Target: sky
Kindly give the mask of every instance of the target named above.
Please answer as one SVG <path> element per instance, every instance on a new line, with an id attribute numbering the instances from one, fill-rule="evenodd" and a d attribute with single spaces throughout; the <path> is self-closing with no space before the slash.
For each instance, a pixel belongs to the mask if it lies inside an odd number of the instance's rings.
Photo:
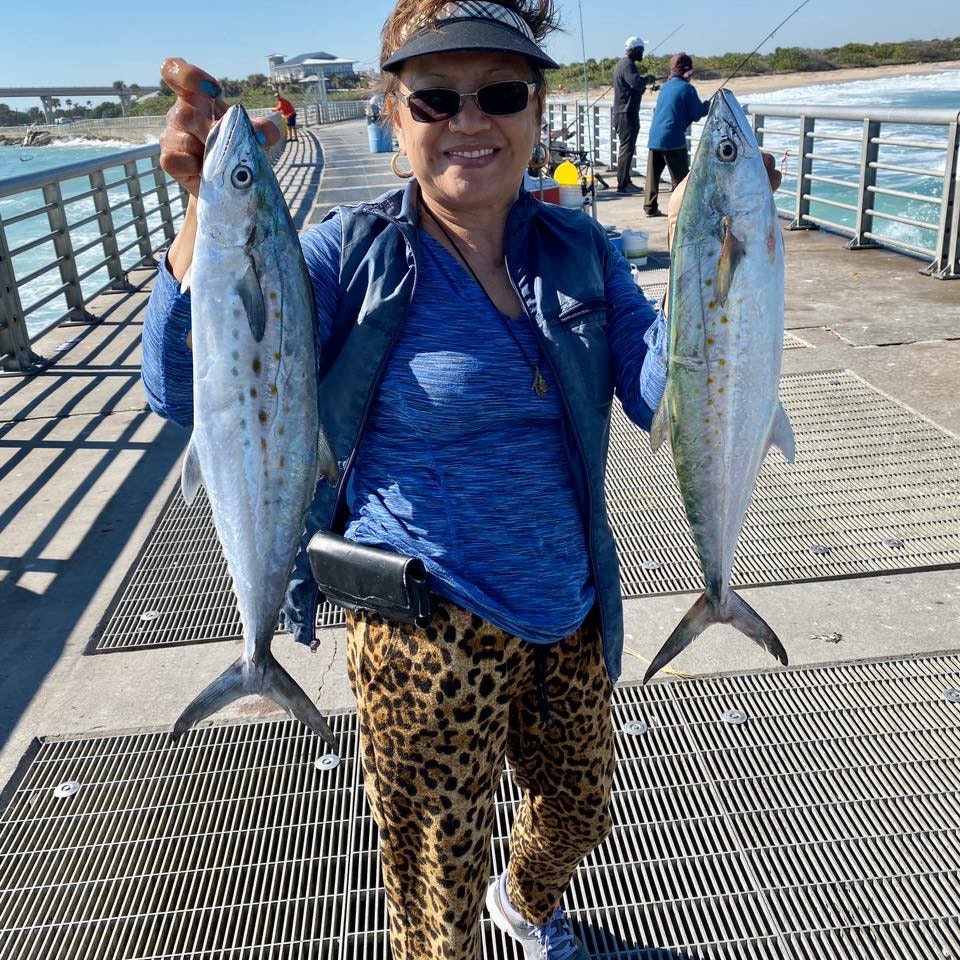
<path id="1" fill-rule="evenodd" d="M 391 0 L 317 0 L 313 3 L 275 0 L 258 7 L 234 0 L 168 0 L 144 5 L 98 0 L 96 4 L 57 0 L 29 3 L 20 1 L 3 4 L 0 23 L 4 52 L 0 65 L 0 86 L 79 84 L 111 85 L 115 80 L 144 85 L 157 83 L 161 61 L 168 56 L 181 56 L 200 65 L 217 77 L 243 78 L 254 73 L 267 73 L 267 55 L 278 52 L 288 57 L 320 50 L 359 61 L 358 68 L 369 69 L 376 65 L 381 27 L 392 6 Z M 648 53 L 676 28 L 683 26 L 657 53 L 670 53 L 682 48 L 693 55 L 751 51 L 802 0 L 684 0 L 642 5 L 635 0 L 556 0 L 566 29 L 547 42 L 548 51 L 559 63 L 581 62 L 580 3 L 583 17 L 583 41 L 588 59 L 621 55 L 625 37 L 636 34 L 646 40 Z M 760 48 L 765 53 L 779 46 L 828 47 L 848 43 L 960 37 L 960 3 L 955 0 L 812 0 Z"/>

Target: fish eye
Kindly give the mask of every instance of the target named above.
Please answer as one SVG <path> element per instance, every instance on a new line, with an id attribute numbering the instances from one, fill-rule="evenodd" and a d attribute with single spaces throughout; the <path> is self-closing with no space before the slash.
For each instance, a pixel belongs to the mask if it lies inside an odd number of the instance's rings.
<path id="1" fill-rule="evenodd" d="M 237 189 L 248 189 L 252 184 L 253 180 L 252 171 L 245 165 L 241 164 L 234 168 L 231 174 L 231 182 Z"/>
<path id="2" fill-rule="evenodd" d="M 718 158 L 723 162 L 731 162 L 737 158 L 737 148 L 735 143 L 728 139 L 722 139 L 718 145 L 716 151 Z"/>

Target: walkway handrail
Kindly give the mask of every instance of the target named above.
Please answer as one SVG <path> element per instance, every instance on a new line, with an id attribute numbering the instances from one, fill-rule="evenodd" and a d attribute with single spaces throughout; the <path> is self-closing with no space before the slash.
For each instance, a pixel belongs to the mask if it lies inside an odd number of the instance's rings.
<path id="1" fill-rule="evenodd" d="M 43 360 L 32 350 L 31 341 L 62 320 L 93 321 L 85 305 L 107 289 L 129 289 L 126 272 L 136 266 L 154 263 L 153 254 L 172 241 L 186 205 L 186 197 L 159 165 L 159 146 L 155 144 L 0 181 L 0 199 L 39 193 L 38 201 L 0 220 L 0 370 L 30 371 Z M 26 275 L 15 265 L 16 256 L 48 244 L 54 256 Z M 57 302 L 66 309 L 31 338 L 26 319 L 49 304 Z M 40 293 L 30 291 L 30 285 L 46 280 Z M 11 230 L 21 224 L 30 224 L 30 229 Z M 77 178 L 88 180 L 77 191 Z"/>
<path id="2" fill-rule="evenodd" d="M 127 272 L 137 266 L 155 265 L 154 254 L 172 241 L 186 208 L 187 196 L 159 165 L 160 145 L 152 144 L 0 181 L 0 370 L 28 372 L 43 363 L 30 344 L 45 332 L 63 321 L 88 322 L 95 320 L 86 305 L 106 290 L 128 290 Z M 16 257 L 46 245 L 53 255 L 29 272 L 16 264 Z M 2 201 L 15 196 L 21 201 L 14 214 L 4 216 Z M 26 319 L 44 317 L 43 328 L 30 333 Z M 271 150 L 271 161 L 276 161 L 286 146 L 281 139 Z M 279 114 L 262 110 L 279 127 Z"/>
<path id="3" fill-rule="evenodd" d="M 956 110 L 858 107 L 755 103 L 744 105 L 762 146 L 772 152 L 784 151 L 797 159 L 800 169 L 786 173 L 778 198 L 792 187 L 796 198 L 789 216 L 791 229 L 824 228 L 851 237 L 850 249 L 882 246 L 929 260 L 924 272 L 941 279 L 960 279 L 960 115 Z M 568 130 L 567 146 L 590 153 L 595 162 L 615 169 L 618 150 L 610 100 L 588 105 L 582 100 L 550 98 L 547 102 L 547 119 L 550 130 Z M 884 198 L 899 198 L 921 208 L 937 207 L 939 218 L 930 220 L 894 213 L 877 204 Z M 893 147 L 921 157 L 921 151 L 937 151 L 938 166 L 886 162 L 879 151 Z M 832 156 L 816 148 L 839 142 L 860 145 L 858 158 Z M 899 224 L 924 238 L 918 243 L 877 231 L 878 223 Z M 641 132 L 638 142 L 638 166 L 642 167 L 652 110 L 644 106 L 641 112 Z M 920 126 L 932 132 L 916 143 L 889 131 L 905 125 Z M 901 174 L 907 182 L 894 189 L 877 180 L 879 175 Z M 940 182 L 937 192 L 923 189 L 920 182 L 929 178 Z M 858 126 L 840 134 L 829 128 L 845 121 Z M 826 197 L 814 184 L 831 186 L 840 196 Z M 693 144 L 699 139 L 699 123 L 690 130 Z M 793 125 L 775 125 L 784 119 Z"/>
<path id="4" fill-rule="evenodd" d="M 773 152 L 790 143 L 799 162 L 798 171 L 784 177 L 794 181 L 794 210 L 789 229 L 815 229 L 822 227 L 850 236 L 849 249 L 883 246 L 932 260 L 923 272 L 941 279 L 960 279 L 960 113 L 952 109 L 867 108 L 763 103 L 746 105 L 760 144 Z M 879 208 L 878 198 L 900 198 L 914 204 L 939 207 L 937 223 Z M 896 147 L 915 156 L 935 152 L 944 154 L 942 170 L 923 165 L 924 156 L 913 162 L 892 163 L 880 157 L 882 147 Z M 915 243 L 877 231 L 877 221 L 906 226 L 931 236 L 931 243 Z M 859 160 L 829 155 L 830 143 L 851 142 L 860 144 Z M 905 125 L 922 127 L 931 131 L 922 142 L 895 135 L 897 128 Z M 879 173 L 900 173 L 909 183 L 897 190 L 877 183 Z M 844 193 L 843 199 L 828 198 L 817 192 L 815 184 L 825 184 Z M 920 186 L 922 180 L 940 180 L 939 193 L 924 193 Z M 836 120 L 859 125 L 846 133 L 835 129 Z M 857 180 L 835 176 L 846 169 L 857 171 Z M 793 126 L 770 125 L 772 120 L 798 120 Z"/>

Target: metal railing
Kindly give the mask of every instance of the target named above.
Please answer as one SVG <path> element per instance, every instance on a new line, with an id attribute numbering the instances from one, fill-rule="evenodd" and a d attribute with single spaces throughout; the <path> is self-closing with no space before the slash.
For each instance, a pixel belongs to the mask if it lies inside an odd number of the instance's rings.
<path id="1" fill-rule="evenodd" d="M 956 111 L 915 109 L 862 110 L 849 108 L 759 104 L 748 107 L 760 145 L 772 152 L 798 158 L 795 170 L 785 169 L 784 180 L 793 184 L 792 229 L 825 228 L 850 236 L 850 249 L 884 246 L 932 260 L 923 272 L 942 279 L 960 278 L 960 168 L 958 162 L 960 113 Z M 905 229 L 900 236 L 886 228 L 893 224 Z M 777 121 L 796 121 L 787 126 Z"/>
<path id="2" fill-rule="evenodd" d="M 765 104 L 745 105 L 761 146 L 787 160 L 777 206 L 793 228 L 814 229 L 821 227 L 851 237 L 850 249 L 882 246 L 930 260 L 923 272 L 941 279 L 960 278 L 960 113 L 951 110 L 851 108 Z M 549 100 L 546 118 L 551 131 L 568 131 L 567 145 L 590 154 L 597 165 L 616 166 L 617 141 L 612 122 L 612 106 L 609 101 L 589 105 L 579 100 Z M 646 141 L 653 110 L 641 108 L 636 165 L 645 170 Z M 700 123 L 691 128 L 691 145 L 699 141 Z M 886 228 L 893 224 L 903 229 L 900 236 Z M 785 126 L 781 120 L 797 121 Z"/>
<path id="3" fill-rule="evenodd" d="M 153 254 L 172 240 L 186 205 L 186 197 L 159 166 L 159 145 L 150 145 L 99 158 L 0 181 L 0 201 L 16 197 L 16 204 L 6 204 L 7 214 L 0 216 L 0 369 L 28 371 L 40 362 L 30 343 L 52 326 L 66 320 L 88 322 L 95 319 L 86 305 L 103 291 L 129 289 L 126 272 L 135 266 L 154 263 Z M 31 337 L 27 319 L 40 316 L 54 312 Z M 22 264 L 29 254 L 27 270 Z"/>
<path id="4" fill-rule="evenodd" d="M 0 181 L 0 370 L 27 372 L 44 362 L 32 349 L 32 343 L 59 322 L 90 322 L 96 319 L 86 306 L 104 291 L 130 289 L 126 274 L 136 266 L 155 265 L 154 254 L 171 242 L 186 210 L 187 194 L 159 167 L 159 145 L 153 144 L 106 156 Z M 281 139 L 270 151 L 272 163 L 282 154 L 285 145 Z M 279 129 L 280 118 L 269 110 L 257 110 L 254 115 L 269 115 Z"/>
<path id="5" fill-rule="evenodd" d="M 316 102 L 308 103 L 298 107 L 298 113 L 303 115 L 302 123 L 306 125 L 323 124 L 364 117 L 364 111 L 368 101 L 364 100 L 336 100 L 328 99 L 324 102 Z"/>

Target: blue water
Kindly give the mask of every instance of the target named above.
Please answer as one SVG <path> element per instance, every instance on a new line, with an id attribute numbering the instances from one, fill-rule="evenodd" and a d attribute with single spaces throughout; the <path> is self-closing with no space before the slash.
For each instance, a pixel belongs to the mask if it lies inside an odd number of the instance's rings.
<path id="1" fill-rule="evenodd" d="M 896 109 L 941 109 L 960 113 L 960 68 L 928 74 L 910 75 L 839 84 L 822 84 L 754 95 L 746 99 L 755 106 L 765 103 Z M 873 233 L 923 248 L 935 247 L 940 216 L 940 203 L 875 195 L 874 209 L 931 225 L 930 229 L 874 218 Z M 792 214 L 795 208 L 799 121 L 783 119 L 765 123 L 764 147 L 777 155 L 787 176 L 777 196 L 778 208 Z M 813 173 L 850 183 L 849 187 L 814 182 L 809 190 L 813 197 L 855 205 L 859 180 L 858 168 L 814 160 Z M 946 151 L 880 144 L 878 163 L 903 166 L 943 174 Z M 876 187 L 934 198 L 942 196 L 943 176 L 923 176 L 879 169 Z M 946 128 L 913 124 L 882 124 L 880 140 L 895 139 L 918 143 L 946 143 Z M 817 140 L 812 152 L 832 159 L 860 159 L 859 143 Z M 850 227 L 854 225 L 855 213 L 812 200 L 810 214 Z M 862 122 L 816 122 L 816 133 L 861 136 Z M 771 135 L 770 127 L 792 128 L 791 134 Z"/>

